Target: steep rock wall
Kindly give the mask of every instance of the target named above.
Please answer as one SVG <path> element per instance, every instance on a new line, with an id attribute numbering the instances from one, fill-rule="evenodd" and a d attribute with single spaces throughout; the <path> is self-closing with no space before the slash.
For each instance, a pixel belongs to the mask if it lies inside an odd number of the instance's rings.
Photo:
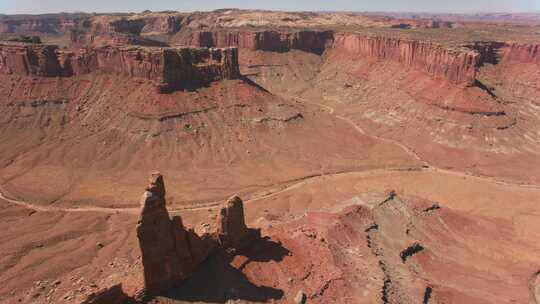
<path id="1" fill-rule="evenodd" d="M 63 31 L 67 28 L 74 26 L 74 20 L 61 18 L 47 18 L 37 19 L 28 18 L 30 19 L 16 20 L 4 20 L 0 21 L 0 33 L 22 33 L 35 32 L 55 34 Z"/>
<path id="2" fill-rule="evenodd" d="M 213 81 L 224 79 L 234 79 L 240 76 L 238 64 L 238 53 L 236 48 L 215 49 L 211 48 L 166 48 L 118 47 L 86 48 L 75 52 L 59 50 L 57 46 L 49 45 L 17 43 L 0 44 L 0 73 L 9 74 L 27 75 L 54 77 L 79 75 L 99 71 L 132 77 L 144 78 L 155 82 L 160 90 L 164 91 L 205 85 Z"/>
<path id="3" fill-rule="evenodd" d="M 308 31 L 288 32 L 266 31 L 193 31 L 195 32 L 182 33 L 172 41 L 180 45 L 214 47 L 232 47 L 245 48 L 253 50 L 258 50 L 278 52 L 284 52 L 296 49 L 319 54 L 323 53 L 328 43 L 332 41 L 333 33 L 330 31 Z"/>
<path id="4" fill-rule="evenodd" d="M 476 78 L 476 69 L 479 62 L 480 56 L 478 52 L 470 49 L 456 50 L 444 48 L 440 45 L 426 41 L 410 40 L 385 37 L 370 37 L 362 35 L 352 34 L 339 34 L 334 37 L 334 43 L 332 47 L 336 50 L 354 56 L 365 56 L 400 62 L 407 67 L 417 70 L 424 71 L 436 79 L 443 79 L 453 84 L 468 86 L 474 85 Z"/>
<path id="5" fill-rule="evenodd" d="M 536 64 L 540 64 L 540 44 L 530 44 L 510 43 L 505 46 L 502 50 L 502 60 L 508 62 L 532 63 Z"/>
<path id="6" fill-rule="evenodd" d="M 58 46 L 37 44 L 15 43 L 2 43 L 0 46 L 0 73 L 9 74 L 44 76 L 60 76 L 63 72 L 56 53 Z"/>
<path id="7" fill-rule="evenodd" d="M 505 63 L 521 63 L 540 64 L 540 44 L 512 43 L 490 41 L 488 42 L 478 42 L 465 46 L 479 52 L 480 56 L 480 64 L 488 63 L 492 64 Z"/>
<path id="8" fill-rule="evenodd" d="M 131 47 L 125 48 L 106 47 L 86 49 L 78 53 L 64 54 L 64 65 L 67 69 L 71 69 L 71 74 L 80 74 L 101 71 L 132 77 L 139 77 L 155 81 L 163 91 L 205 85 L 213 81 L 224 79 L 234 79 L 240 76 L 238 64 L 238 54 L 237 49 L 233 48 L 218 49 L 210 48 L 151 48 Z"/>

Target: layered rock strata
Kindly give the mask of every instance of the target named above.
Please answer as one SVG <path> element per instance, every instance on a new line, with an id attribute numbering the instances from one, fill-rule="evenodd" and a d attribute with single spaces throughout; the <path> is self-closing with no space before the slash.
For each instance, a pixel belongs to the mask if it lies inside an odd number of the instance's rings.
<path id="1" fill-rule="evenodd" d="M 400 63 L 411 69 L 418 70 L 428 73 L 432 78 L 445 80 L 453 84 L 458 85 L 471 86 L 475 84 L 477 67 L 480 59 L 480 55 L 477 51 L 465 48 L 461 49 L 448 49 L 438 44 L 427 41 L 412 40 L 384 37 L 372 37 L 354 34 L 339 34 L 334 37 L 333 49 L 351 56 L 360 56 L 395 61 Z"/>
<path id="2" fill-rule="evenodd" d="M 57 53 L 58 47 L 53 45 L 45 45 L 29 43 L 9 42 L 0 43 L 0 73 L 7 74 L 14 74 L 26 76 L 31 75 L 48 77 L 61 75 L 63 70 L 60 64 Z"/>
<path id="3" fill-rule="evenodd" d="M 218 49 L 214 48 L 174 48 L 114 47 L 105 47 L 101 48 L 88 48 L 76 53 L 63 54 L 66 73 L 75 75 L 100 71 L 131 77 L 145 78 L 154 81 L 164 91 L 181 88 L 202 86 L 214 81 L 225 79 L 235 79 L 240 77 L 237 49 L 233 48 Z"/>
<path id="4" fill-rule="evenodd" d="M 313 53 L 322 54 L 328 45 L 333 39 L 333 31 L 305 31 L 289 32 L 267 31 L 195 31 L 187 33 L 181 33 L 173 40 L 176 44 L 193 46 L 214 47 L 235 47 L 256 50 L 279 52 L 284 52 L 296 49 Z"/>
<path id="5" fill-rule="evenodd" d="M 488 63 L 497 64 L 502 62 L 515 63 L 519 63 L 540 64 L 540 44 L 513 43 L 497 42 L 477 42 L 466 46 L 479 52 L 480 54 L 480 64 Z"/>
<path id="6" fill-rule="evenodd" d="M 115 47 L 87 48 L 76 51 L 64 51 L 53 45 L 18 43 L 2 43 L 0 47 L 0 73 L 10 74 L 52 77 L 81 75 L 98 71 L 130 77 L 145 78 L 154 82 L 161 92 L 177 89 L 202 86 L 214 81 L 225 79 L 235 79 L 240 77 L 238 62 L 238 53 L 236 48 L 158 48 L 136 47 Z"/>

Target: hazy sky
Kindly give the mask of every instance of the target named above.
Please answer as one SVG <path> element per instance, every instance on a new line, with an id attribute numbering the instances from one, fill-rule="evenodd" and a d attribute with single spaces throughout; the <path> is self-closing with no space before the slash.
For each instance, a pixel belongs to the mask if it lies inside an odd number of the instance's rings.
<path id="1" fill-rule="evenodd" d="M 475 12 L 524 12 L 540 10 L 540 0 L 407 0 L 332 0 L 328 1 L 316 0 L 268 0 L 264 1 L 230 0 L 213 1 L 197 0 L 192 1 L 180 0 L 0 0 L 0 14 L 25 13 L 44 13 L 65 11 L 66 12 L 80 11 L 91 12 L 139 12 L 147 9 L 154 10 L 177 10 L 182 11 L 209 10 L 219 8 L 250 8 L 288 10 L 338 10 L 361 11 L 402 11 L 470 13 Z"/>

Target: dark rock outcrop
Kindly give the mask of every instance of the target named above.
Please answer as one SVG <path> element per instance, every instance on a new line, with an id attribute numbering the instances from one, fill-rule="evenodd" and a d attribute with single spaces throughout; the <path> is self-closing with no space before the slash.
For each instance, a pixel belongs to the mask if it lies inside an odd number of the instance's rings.
<path id="1" fill-rule="evenodd" d="M 230 247 L 240 246 L 243 240 L 248 236 L 249 232 L 244 220 L 243 201 L 237 196 L 232 196 L 223 206 L 220 210 L 217 220 L 217 232 L 220 242 L 225 246 L 232 246 Z"/>
<path id="2" fill-rule="evenodd" d="M 14 42 L 32 43 L 37 44 L 41 44 L 42 42 L 40 37 L 38 36 L 32 36 L 20 35 L 20 36 L 7 39 L 7 41 Z"/>

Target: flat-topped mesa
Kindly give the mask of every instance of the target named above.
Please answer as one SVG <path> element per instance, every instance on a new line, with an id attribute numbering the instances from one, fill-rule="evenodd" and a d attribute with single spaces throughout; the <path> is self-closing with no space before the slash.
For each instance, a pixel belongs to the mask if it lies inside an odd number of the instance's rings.
<path id="1" fill-rule="evenodd" d="M 264 31 L 228 31 L 220 30 L 218 31 L 196 31 L 188 33 L 183 33 L 174 39 L 176 44 L 190 46 L 219 47 L 235 47 L 253 50 L 257 50 L 277 52 L 285 52 L 295 49 L 318 54 L 322 54 L 333 38 L 333 31 L 319 31 L 311 30 L 292 32 Z"/>
<path id="2" fill-rule="evenodd" d="M 396 61 L 412 69 L 428 73 L 432 78 L 445 80 L 455 85 L 472 86 L 476 83 L 476 74 L 480 56 L 477 51 L 469 49 L 463 49 L 456 50 L 446 48 L 438 44 L 427 41 L 411 40 L 387 37 L 374 37 L 356 34 L 339 34 L 334 37 L 333 48 L 338 51 L 357 56 L 366 56 L 381 59 Z"/>
<path id="3" fill-rule="evenodd" d="M 59 50 L 57 46 L 39 44 L 6 42 L 0 44 L 0 73 L 27 76 L 37 76 L 52 77 L 80 75 L 99 71 L 129 77 L 145 78 L 154 82 L 159 92 L 163 93 L 178 89 L 193 88 L 207 85 L 211 82 L 226 79 L 236 79 L 240 77 L 238 61 L 238 52 L 236 48 L 173 48 L 135 47 L 113 47 L 87 48 L 76 51 L 69 51 Z"/>
<path id="4" fill-rule="evenodd" d="M 100 71 L 131 77 L 145 78 L 154 81 L 162 92 L 178 89 L 203 86 L 215 81 L 225 79 L 235 79 L 240 77 L 238 62 L 238 53 L 236 48 L 160 48 L 138 47 L 104 47 L 84 49 L 78 53 L 67 54 L 65 61 L 65 66 L 70 66 L 72 74 L 81 74 Z"/>
<path id="5" fill-rule="evenodd" d="M 13 74 L 25 76 L 31 76 L 29 75 L 49 77 L 61 76 L 63 72 L 63 69 L 58 59 L 57 53 L 58 47 L 53 45 L 47 45 L 31 43 L 13 42 L 0 42 L 0 73 L 7 74 Z"/>

